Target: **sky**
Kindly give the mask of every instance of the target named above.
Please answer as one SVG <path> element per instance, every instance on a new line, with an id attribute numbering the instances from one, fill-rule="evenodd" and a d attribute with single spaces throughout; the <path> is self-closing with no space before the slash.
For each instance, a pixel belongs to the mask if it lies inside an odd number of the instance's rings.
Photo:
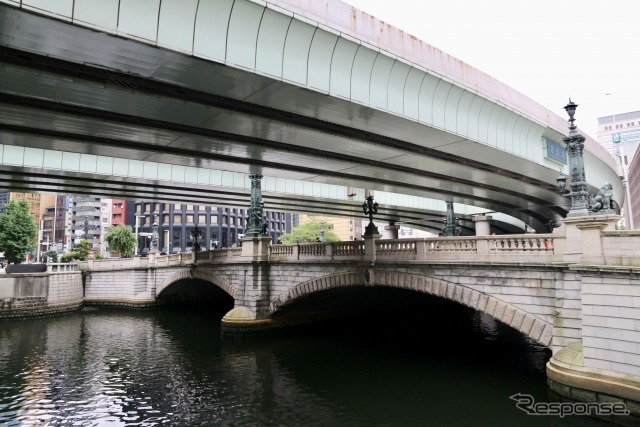
<path id="1" fill-rule="evenodd" d="M 563 108 L 570 98 L 579 105 L 576 114 L 576 123 L 582 132 L 596 139 L 598 117 L 640 110 L 640 3 L 636 0 L 579 1 L 559 0 L 342 0 L 430 44 L 505 83 L 562 117 L 567 117 Z"/>

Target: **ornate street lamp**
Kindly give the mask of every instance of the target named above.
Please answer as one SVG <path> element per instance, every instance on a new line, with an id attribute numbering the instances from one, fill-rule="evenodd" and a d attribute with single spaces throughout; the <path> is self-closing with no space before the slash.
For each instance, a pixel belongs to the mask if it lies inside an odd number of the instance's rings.
<path id="1" fill-rule="evenodd" d="M 364 214 L 369 217 L 369 223 L 365 229 L 365 235 L 370 235 L 379 234 L 378 229 L 373 222 L 373 215 L 378 213 L 378 203 L 373 201 L 373 196 L 371 193 L 366 197 L 366 201 L 362 205 L 363 210 Z"/>
<path id="2" fill-rule="evenodd" d="M 568 156 L 569 162 L 570 180 L 569 187 L 571 199 L 571 207 L 568 216 L 581 216 L 589 214 L 589 197 L 585 175 L 583 152 L 584 148 L 585 137 L 577 132 L 577 128 L 574 123 L 575 119 L 574 116 L 578 104 L 573 103 L 570 98 L 568 103 L 564 108 L 569 116 L 569 127 L 570 131 L 568 136 L 563 138 Z M 563 192 L 566 185 L 566 179 L 561 176 L 557 180 L 557 186 L 559 191 Z"/>
<path id="3" fill-rule="evenodd" d="M 202 236 L 202 232 L 196 224 L 194 228 L 190 233 L 193 239 L 194 239 L 194 243 L 192 249 L 193 252 L 197 252 L 201 250 L 200 243 L 199 245 L 198 239 Z"/>
<path id="4" fill-rule="evenodd" d="M 262 175 L 254 174 L 248 176 L 251 178 L 251 196 L 247 222 L 247 227 L 245 236 L 256 237 L 263 235 L 265 231 L 265 228 L 263 218 L 263 211 L 264 203 L 261 197 L 261 183 Z"/>
<path id="5" fill-rule="evenodd" d="M 150 248 L 150 253 L 155 253 L 159 252 L 158 245 L 159 247 L 159 241 L 158 243 L 159 238 L 158 229 L 159 224 L 158 223 L 158 212 L 154 210 L 153 214 L 152 235 L 152 236 Z"/>
<path id="6" fill-rule="evenodd" d="M 458 226 L 459 219 L 456 217 L 454 217 L 454 213 L 453 202 L 446 202 L 447 208 L 447 217 L 444 222 L 444 226 L 442 232 L 443 236 L 461 236 L 461 227 Z"/>

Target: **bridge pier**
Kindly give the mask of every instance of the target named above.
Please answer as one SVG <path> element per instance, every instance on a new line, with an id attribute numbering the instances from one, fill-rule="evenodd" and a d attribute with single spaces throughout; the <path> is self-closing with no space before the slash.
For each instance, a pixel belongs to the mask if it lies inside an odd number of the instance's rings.
<path id="1" fill-rule="evenodd" d="M 259 236 L 247 236 L 242 239 L 242 258 L 248 260 L 251 264 L 249 269 L 244 269 L 242 281 L 242 296 L 236 300 L 236 306 L 222 318 L 221 327 L 223 336 L 233 338 L 241 337 L 266 331 L 272 328 L 272 322 L 270 318 L 269 307 L 271 290 L 270 275 L 270 264 L 268 260 L 269 252 L 268 252 L 271 236 L 257 235 Z"/>
<path id="2" fill-rule="evenodd" d="M 619 260 L 608 257 L 605 236 L 607 232 L 613 232 L 620 217 L 616 215 L 569 216 L 556 234 L 564 234 L 563 261 L 569 268 L 556 292 L 557 308 L 554 324 L 553 355 L 546 367 L 549 388 L 557 394 L 575 401 L 590 402 L 623 402 L 630 413 L 629 425 L 640 423 L 640 332 L 640 272 L 637 268 L 612 265 L 612 261 L 635 265 L 633 260 Z"/>

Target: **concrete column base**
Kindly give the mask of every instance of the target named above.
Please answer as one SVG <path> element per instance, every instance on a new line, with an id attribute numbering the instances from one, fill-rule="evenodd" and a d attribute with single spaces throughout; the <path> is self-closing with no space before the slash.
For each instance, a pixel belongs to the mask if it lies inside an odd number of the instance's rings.
<path id="1" fill-rule="evenodd" d="M 224 338 L 238 339 L 258 334 L 273 329 L 273 327 L 271 319 L 256 319 L 256 313 L 247 307 L 241 306 L 232 309 L 221 319 L 221 331 Z"/>
<path id="2" fill-rule="evenodd" d="M 571 344 L 564 349 L 556 353 L 548 362 L 546 368 L 549 388 L 556 394 L 574 401 L 589 402 L 623 403 L 631 414 L 627 416 L 618 417 L 614 419 L 621 425 L 640 425 L 640 377 L 592 368 L 583 367 L 582 342 L 577 342 Z"/>

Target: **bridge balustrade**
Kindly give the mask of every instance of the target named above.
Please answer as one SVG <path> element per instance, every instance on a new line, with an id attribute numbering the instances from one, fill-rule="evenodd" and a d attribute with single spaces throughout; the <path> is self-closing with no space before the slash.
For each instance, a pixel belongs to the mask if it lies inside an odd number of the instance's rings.
<path id="1" fill-rule="evenodd" d="M 53 274 L 69 273 L 70 272 L 80 271 L 77 263 L 47 263 L 47 272 Z"/>
<path id="2" fill-rule="evenodd" d="M 458 261 L 525 262 L 534 259 L 541 262 L 553 261 L 556 254 L 556 242 L 564 238 L 548 234 L 525 235 L 450 237 L 411 239 L 394 239 L 376 240 L 375 245 L 375 259 L 382 261 Z M 80 270 L 79 263 L 91 270 L 110 270 L 187 265 L 194 262 L 225 263 L 243 261 L 242 248 L 231 248 L 191 253 L 183 253 L 110 260 L 91 260 L 86 262 L 49 264 L 47 268 L 50 273 L 61 273 Z M 365 242 L 361 240 L 340 242 L 268 245 L 269 260 L 275 262 L 316 261 L 320 262 L 362 260 L 368 259 L 369 254 L 365 253 Z M 629 248 L 640 248 L 640 232 L 627 232 L 627 242 L 616 249 L 612 242 L 619 237 L 620 231 L 605 236 L 604 243 L 615 257 L 628 260 L 638 260 L 640 249 L 634 251 Z M 616 264 L 625 264 L 621 261 Z"/>

